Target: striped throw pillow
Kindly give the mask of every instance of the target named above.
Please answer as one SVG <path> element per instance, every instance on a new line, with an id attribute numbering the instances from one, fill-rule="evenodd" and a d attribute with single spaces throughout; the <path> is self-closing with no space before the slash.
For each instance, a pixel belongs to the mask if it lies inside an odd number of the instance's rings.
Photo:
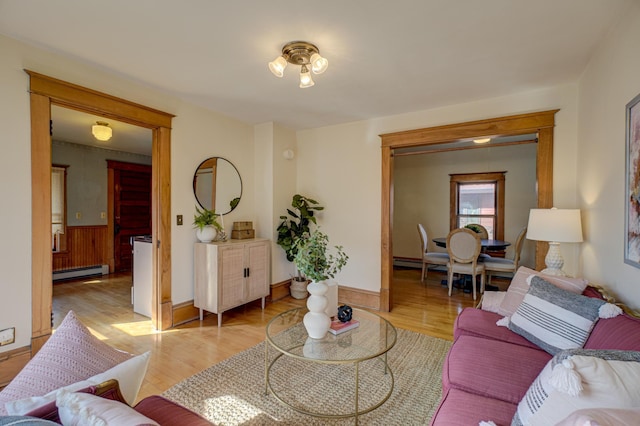
<path id="1" fill-rule="evenodd" d="M 559 288 L 541 278 L 536 276 L 531 281 L 530 287 L 522 302 L 514 314 L 510 317 L 509 329 L 531 341 L 552 355 L 566 349 L 582 348 L 599 317 L 599 311 L 602 306 L 607 304 L 606 301 L 575 294 Z"/>

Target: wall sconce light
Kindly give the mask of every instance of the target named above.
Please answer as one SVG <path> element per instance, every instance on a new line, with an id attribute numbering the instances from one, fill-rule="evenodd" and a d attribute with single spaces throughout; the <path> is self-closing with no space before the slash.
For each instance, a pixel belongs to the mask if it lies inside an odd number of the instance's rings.
<path id="1" fill-rule="evenodd" d="M 100 141 L 108 141 L 112 136 L 112 129 L 107 122 L 97 121 L 95 125 L 92 126 L 92 133 L 95 138 Z"/>
<path id="2" fill-rule="evenodd" d="M 300 88 L 306 88 L 314 85 L 311 73 L 320 74 L 324 72 L 328 66 L 328 60 L 319 54 L 319 49 L 314 45 L 310 43 L 302 41 L 295 41 L 286 44 L 282 49 L 282 55 L 278 57 L 268 64 L 271 71 L 276 77 L 283 77 L 285 69 L 288 63 L 301 66 L 300 75 Z"/>
<path id="3" fill-rule="evenodd" d="M 567 276 L 567 275 L 562 269 L 564 262 L 559 247 L 559 243 L 574 243 L 583 241 L 580 211 L 579 209 L 561 209 L 553 208 L 551 209 L 531 209 L 530 212 L 526 238 L 530 240 L 543 241 L 549 242 L 549 249 L 545 259 L 546 268 L 541 272 L 551 275 Z"/>

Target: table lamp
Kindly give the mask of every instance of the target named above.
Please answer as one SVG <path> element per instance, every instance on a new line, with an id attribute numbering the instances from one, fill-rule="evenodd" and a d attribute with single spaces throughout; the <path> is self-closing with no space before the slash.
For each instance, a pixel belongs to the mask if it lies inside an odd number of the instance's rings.
<path id="1" fill-rule="evenodd" d="M 549 242 L 549 249 L 545 259 L 546 268 L 542 272 L 546 274 L 564 276 L 568 275 L 562 269 L 564 262 L 559 247 L 559 243 L 574 243 L 583 241 L 580 211 L 579 209 L 562 209 L 552 208 L 550 209 L 531 209 L 530 212 L 526 238 L 530 240 L 543 241 Z"/>

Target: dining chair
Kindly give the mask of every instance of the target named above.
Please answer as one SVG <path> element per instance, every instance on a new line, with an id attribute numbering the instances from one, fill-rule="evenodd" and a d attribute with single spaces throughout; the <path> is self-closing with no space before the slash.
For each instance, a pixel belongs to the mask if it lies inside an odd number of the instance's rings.
<path id="1" fill-rule="evenodd" d="M 421 242 L 422 262 L 422 267 L 421 282 L 425 282 L 423 281 L 426 280 L 428 272 L 428 265 L 439 265 L 446 266 L 449 261 L 449 255 L 446 253 L 433 252 L 429 252 L 427 247 L 428 243 L 427 233 L 423 225 L 419 223 L 417 226 L 419 233 Z"/>
<path id="2" fill-rule="evenodd" d="M 451 231 L 447 237 L 447 249 L 450 259 L 447 265 L 448 271 L 448 293 L 451 297 L 453 282 L 453 274 L 455 273 L 472 276 L 472 287 L 473 299 L 476 300 L 476 279 L 477 275 L 481 275 L 481 281 L 480 292 L 483 293 L 485 284 L 485 268 L 484 264 L 478 261 L 481 250 L 481 240 L 478 234 L 471 230 L 466 228 L 459 228 Z"/>
<path id="3" fill-rule="evenodd" d="M 482 225 L 475 223 L 471 224 L 468 224 L 464 227 L 473 231 L 478 235 L 481 240 L 483 239 L 487 240 L 489 237 L 488 230 Z M 483 261 L 490 259 L 492 257 L 486 252 L 484 248 L 481 248 L 480 260 Z"/>
<path id="4" fill-rule="evenodd" d="M 509 259 L 494 257 L 484 260 L 484 265 L 488 279 L 488 285 L 491 285 L 491 279 L 494 272 L 502 272 L 515 273 L 519 266 L 521 253 L 527 231 L 526 227 L 519 232 L 514 248 L 514 255 L 513 259 Z"/>

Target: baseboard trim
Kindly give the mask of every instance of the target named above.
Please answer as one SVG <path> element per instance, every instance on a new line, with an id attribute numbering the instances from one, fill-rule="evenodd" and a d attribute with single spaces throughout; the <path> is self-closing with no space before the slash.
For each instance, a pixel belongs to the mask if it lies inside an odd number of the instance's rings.
<path id="1" fill-rule="evenodd" d="M 6 352 L 0 353 L 0 388 L 5 387 L 21 371 L 31 358 L 31 346 L 20 347 Z"/>
<path id="2" fill-rule="evenodd" d="M 193 299 L 173 306 L 173 327 L 182 324 L 195 320 L 199 319 L 199 309 L 194 306 Z"/>
<path id="3" fill-rule="evenodd" d="M 380 293 L 374 292 L 373 291 L 360 289 L 339 285 L 338 301 L 342 304 L 346 304 L 353 307 L 359 307 L 380 311 Z"/>
<path id="4" fill-rule="evenodd" d="M 280 300 L 284 298 L 290 294 L 290 290 L 291 280 L 287 280 L 271 284 L 270 289 L 270 294 L 267 299 L 270 302 L 274 302 Z"/>

